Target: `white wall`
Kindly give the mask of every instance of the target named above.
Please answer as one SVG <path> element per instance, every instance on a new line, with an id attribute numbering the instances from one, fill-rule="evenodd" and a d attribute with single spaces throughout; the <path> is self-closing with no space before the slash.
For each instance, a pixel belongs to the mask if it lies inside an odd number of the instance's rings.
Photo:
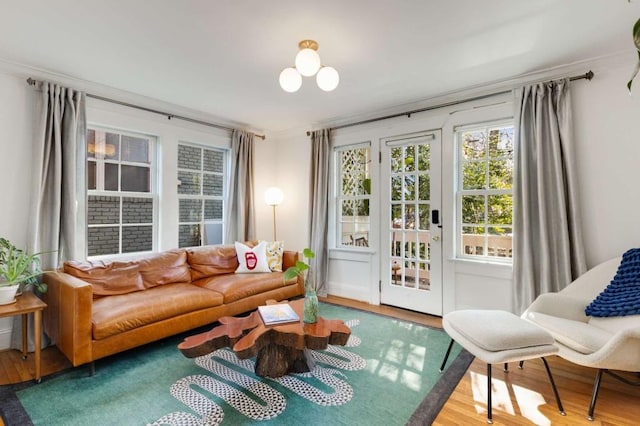
<path id="1" fill-rule="evenodd" d="M 32 138 L 32 123 L 34 96 L 33 91 L 24 80 L 0 72 L 0 141 L 0 177 L 2 181 L 0 216 L 0 237 L 6 238 L 19 247 L 25 247 L 27 243 L 28 215 L 30 200 L 30 191 L 33 165 L 31 163 L 32 148 L 30 143 Z M 9 346 L 12 318 L 0 318 L 0 350 Z"/>

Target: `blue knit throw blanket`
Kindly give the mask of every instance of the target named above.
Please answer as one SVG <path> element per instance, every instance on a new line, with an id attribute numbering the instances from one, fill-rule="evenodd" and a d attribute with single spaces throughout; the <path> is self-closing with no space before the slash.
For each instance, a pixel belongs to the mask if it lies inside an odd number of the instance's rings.
<path id="1" fill-rule="evenodd" d="M 640 314 L 640 248 L 635 248 L 627 251 L 623 256 L 615 276 L 611 282 L 587 307 L 585 311 L 586 315 L 597 317 L 607 317 L 622 316 Z"/>

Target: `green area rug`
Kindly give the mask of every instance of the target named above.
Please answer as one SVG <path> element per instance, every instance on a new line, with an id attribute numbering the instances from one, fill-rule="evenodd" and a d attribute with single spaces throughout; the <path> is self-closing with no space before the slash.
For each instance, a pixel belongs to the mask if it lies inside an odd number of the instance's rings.
<path id="1" fill-rule="evenodd" d="M 352 335 L 346 347 L 330 347 L 324 351 L 312 351 L 316 364 L 312 372 L 271 379 L 262 378 L 253 374 L 254 360 L 238 360 L 230 350 L 223 349 L 197 359 L 186 359 L 175 347 L 186 335 L 198 333 L 204 329 L 167 339 L 96 362 L 96 374 L 89 377 L 87 368 L 77 368 L 44 378 L 40 385 L 24 384 L 0 388 L 1 412 L 6 425 L 104 425 L 249 425 L 253 424 L 320 425 L 379 425 L 428 424 L 433 420 L 473 358 L 456 344 L 449 359 L 456 359 L 443 375 L 438 370 L 450 338 L 441 330 L 353 309 L 322 303 L 320 307 L 320 316 L 343 319 L 352 330 Z"/>

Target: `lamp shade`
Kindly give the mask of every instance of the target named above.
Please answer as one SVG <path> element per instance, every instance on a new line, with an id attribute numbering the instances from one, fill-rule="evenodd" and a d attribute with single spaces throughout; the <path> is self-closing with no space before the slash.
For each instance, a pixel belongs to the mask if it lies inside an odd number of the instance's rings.
<path id="1" fill-rule="evenodd" d="M 282 203 L 284 196 L 282 190 L 276 187 L 271 187 L 266 190 L 265 195 L 265 202 L 269 205 L 276 206 Z"/>
<path id="2" fill-rule="evenodd" d="M 317 74 L 316 80 L 318 87 L 324 91 L 332 91 L 338 86 L 339 82 L 339 75 L 336 69 L 332 67 L 325 66 L 320 69 Z"/>
<path id="3" fill-rule="evenodd" d="M 321 61 L 319 55 L 315 50 L 309 48 L 306 48 L 299 50 L 296 56 L 295 61 L 296 68 L 302 76 L 313 76 L 319 70 L 321 65 Z"/>
<path id="4" fill-rule="evenodd" d="M 296 69 L 292 67 L 285 68 L 280 74 L 279 81 L 280 85 L 283 90 L 290 93 L 296 92 L 301 87 L 302 83 L 302 78 L 300 74 Z"/>

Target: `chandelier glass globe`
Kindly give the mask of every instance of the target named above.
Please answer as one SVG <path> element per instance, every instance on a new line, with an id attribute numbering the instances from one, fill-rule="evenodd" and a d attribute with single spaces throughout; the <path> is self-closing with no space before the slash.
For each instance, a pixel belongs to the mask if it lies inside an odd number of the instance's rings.
<path id="1" fill-rule="evenodd" d="M 296 68 L 302 76 L 307 76 L 305 77 L 313 76 L 319 70 L 321 65 L 321 61 L 319 55 L 317 51 L 310 48 L 306 48 L 299 50 L 296 56 L 295 61 Z"/>
<path id="2" fill-rule="evenodd" d="M 317 84 L 320 89 L 324 91 L 332 91 L 338 86 L 339 82 L 339 75 L 336 69 L 332 67 L 326 66 L 320 69 L 317 74 L 316 79 Z"/>
<path id="3" fill-rule="evenodd" d="M 280 74 L 279 79 L 280 86 L 283 90 L 290 93 L 296 92 L 301 87 L 302 83 L 302 77 L 296 69 L 292 67 L 285 68 Z"/>

